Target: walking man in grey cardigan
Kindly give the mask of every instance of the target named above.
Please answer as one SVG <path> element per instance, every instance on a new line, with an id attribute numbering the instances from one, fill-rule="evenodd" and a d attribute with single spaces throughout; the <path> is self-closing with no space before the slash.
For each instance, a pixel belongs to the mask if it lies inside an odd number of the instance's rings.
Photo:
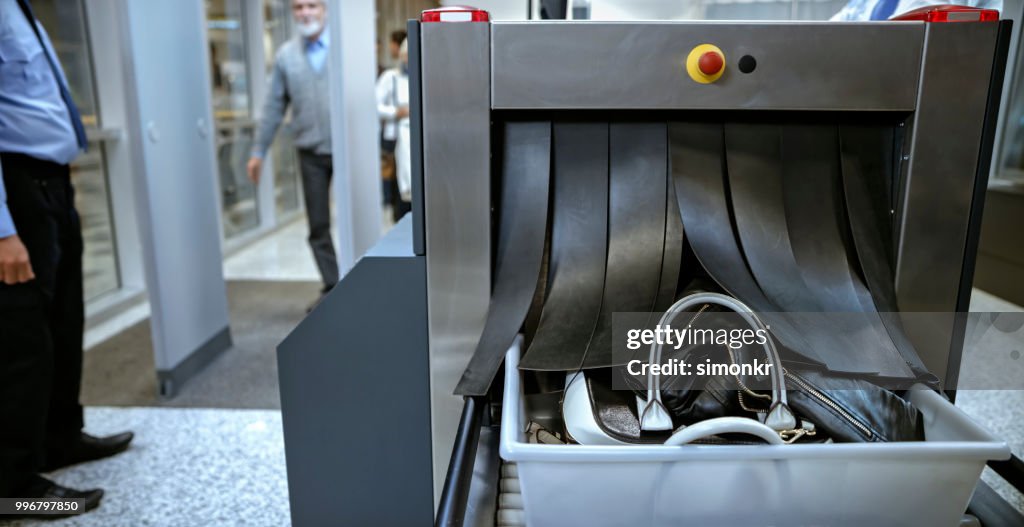
<path id="1" fill-rule="evenodd" d="M 324 284 L 322 294 L 326 294 L 339 280 L 337 258 L 331 235 L 330 223 L 329 188 L 333 172 L 331 141 L 328 76 L 328 54 L 330 34 L 325 26 L 326 9 L 325 0 L 292 0 L 293 14 L 300 37 L 287 42 L 277 51 L 269 88 L 257 132 L 253 150 L 247 166 L 249 179 L 258 184 L 262 168 L 262 161 L 289 106 L 292 113 L 290 128 L 298 153 L 306 210 L 309 226 L 309 242 Z"/>

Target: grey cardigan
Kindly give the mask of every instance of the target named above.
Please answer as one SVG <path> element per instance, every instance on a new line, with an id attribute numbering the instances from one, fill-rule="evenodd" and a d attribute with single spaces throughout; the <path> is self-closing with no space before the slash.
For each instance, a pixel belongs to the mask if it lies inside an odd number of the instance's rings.
<path id="1" fill-rule="evenodd" d="M 264 156 L 269 147 L 290 103 L 292 114 L 289 128 L 293 136 L 293 144 L 300 149 L 311 150 L 319 154 L 331 154 L 331 139 L 328 76 L 329 58 L 320 72 L 314 70 L 306 57 L 302 38 L 298 37 L 283 44 L 277 52 L 268 90 L 257 130 L 252 154 Z"/>

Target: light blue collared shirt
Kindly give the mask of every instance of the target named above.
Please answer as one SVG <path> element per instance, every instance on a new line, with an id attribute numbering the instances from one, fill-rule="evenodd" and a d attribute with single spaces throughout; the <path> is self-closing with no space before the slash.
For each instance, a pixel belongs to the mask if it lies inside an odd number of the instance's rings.
<path id="1" fill-rule="evenodd" d="M 79 147 L 68 109 L 61 96 L 60 88 L 44 52 L 57 59 L 48 36 L 40 24 L 36 24 L 47 47 L 41 46 L 27 18 L 15 0 L 0 0 L 0 152 L 20 153 L 40 159 L 65 164 L 69 163 L 79 154 Z M 6 202 L 6 193 L 0 172 L 0 239 L 17 233 Z"/>
<path id="2" fill-rule="evenodd" d="M 305 53 L 311 67 L 318 73 L 322 71 L 327 59 L 330 43 L 329 30 L 325 27 L 316 41 L 304 41 L 305 45 Z"/>

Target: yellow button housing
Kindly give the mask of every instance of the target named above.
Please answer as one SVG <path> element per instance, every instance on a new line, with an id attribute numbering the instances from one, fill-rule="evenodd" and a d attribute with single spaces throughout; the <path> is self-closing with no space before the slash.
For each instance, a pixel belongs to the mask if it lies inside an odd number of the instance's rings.
<path id="1" fill-rule="evenodd" d="M 725 58 L 725 54 L 717 46 L 710 44 L 702 44 L 693 48 L 689 54 L 686 61 L 686 70 L 690 77 L 696 82 L 703 84 L 709 84 L 715 82 L 724 74 L 726 65 Z M 719 54 L 722 60 L 722 66 L 716 73 L 709 75 L 702 72 L 699 66 L 700 59 L 704 54 L 709 52 Z"/>

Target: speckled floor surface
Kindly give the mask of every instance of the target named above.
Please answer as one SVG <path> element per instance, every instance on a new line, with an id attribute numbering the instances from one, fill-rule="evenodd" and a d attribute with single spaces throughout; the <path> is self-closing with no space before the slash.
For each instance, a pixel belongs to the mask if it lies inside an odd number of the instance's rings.
<path id="1" fill-rule="evenodd" d="M 997 437 L 1005 440 L 1018 457 L 1024 457 L 1024 390 L 1017 389 L 959 390 L 955 404 Z M 960 382 L 966 382 L 973 386 L 986 386 L 986 380 L 1008 375 L 1018 375 L 1024 365 L 1024 359 L 1019 353 L 1011 355 L 1013 351 L 1024 352 L 1024 330 L 1015 323 L 1010 327 L 1003 326 L 1003 332 L 993 331 L 989 338 L 994 339 L 985 350 L 999 354 L 995 361 L 981 353 L 965 355 Z M 1022 308 L 980 290 L 974 289 L 970 310 L 976 313 L 998 313 L 1003 320 L 1015 320 L 1016 315 L 1001 315 L 1005 313 L 1019 313 Z M 982 479 L 1024 514 L 1024 496 L 1008 485 L 990 469 L 986 468 Z M 988 381 L 993 386 L 1003 387 L 1018 386 L 1021 379 L 1017 377 L 1013 383 L 1002 380 Z"/>
<path id="2" fill-rule="evenodd" d="M 87 514 L 61 520 L 0 522 L 3 527 L 41 526 L 66 527 L 76 526 L 129 527 L 285 526 L 290 524 L 284 453 L 280 412 L 252 410 L 154 408 L 117 408 L 102 407 L 86 409 L 87 429 L 98 435 L 133 429 L 137 437 L 129 450 L 115 457 L 69 468 L 52 474 L 52 479 L 75 488 L 103 487 L 106 494 L 99 508 Z"/>

